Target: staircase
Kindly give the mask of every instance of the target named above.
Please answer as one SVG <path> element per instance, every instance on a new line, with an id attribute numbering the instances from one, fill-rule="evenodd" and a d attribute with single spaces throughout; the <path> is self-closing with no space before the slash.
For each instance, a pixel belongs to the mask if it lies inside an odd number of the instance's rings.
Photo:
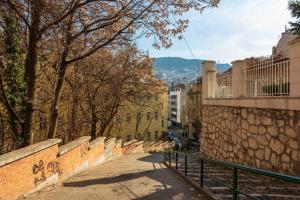
<path id="1" fill-rule="evenodd" d="M 293 200 L 300 199 L 300 178 L 288 176 L 267 171 L 250 168 L 243 166 L 236 168 L 236 177 L 234 177 L 234 171 L 232 166 L 228 163 L 217 161 L 208 161 L 203 162 L 203 187 L 220 199 L 228 200 L 231 199 L 251 199 L 274 200 Z M 192 153 L 178 153 L 177 170 L 191 179 L 200 186 L 201 184 L 201 160 L 198 152 Z M 171 155 L 171 166 L 176 169 L 176 153 L 172 152 Z M 166 156 L 166 162 L 169 163 L 170 161 L 168 156 Z M 185 168 L 185 163 L 187 164 L 187 168 Z M 185 154 L 187 159 L 185 161 Z M 234 186 L 236 189 L 232 190 Z"/>

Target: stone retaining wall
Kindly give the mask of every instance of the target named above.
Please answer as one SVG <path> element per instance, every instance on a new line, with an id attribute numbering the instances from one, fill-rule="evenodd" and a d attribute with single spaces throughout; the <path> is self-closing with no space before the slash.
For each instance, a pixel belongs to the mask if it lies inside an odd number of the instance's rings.
<path id="1" fill-rule="evenodd" d="M 0 200 L 8 200 L 15 199 L 25 194 L 37 191 L 49 185 L 55 184 L 83 171 L 92 166 L 100 164 L 127 154 L 140 153 L 155 151 L 157 152 L 173 146 L 173 143 L 153 143 L 150 149 L 148 145 L 144 145 L 142 141 L 132 141 L 126 145 L 122 145 L 122 141 L 114 138 L 107 140 L 103 137 L 97 139 L 89 143 L 90 137 L 85 136 L 60 147 L 57 145 L 62 141 L 59 139 L 53 139 L 44 141 L 25 148 L 14 151 L 0 156 Z"/>
<path id="2" fill-rule="evenodd" d="M 223 106 L 203 105 L 203 120 L 201 136 L 201 153 L 211 158 L 244 164 L 259 168 L 268 169 L 273 171 L 287 173 L 293 175 L 300 175 L 300 111 L 255 108 L 235 107 Z"/>

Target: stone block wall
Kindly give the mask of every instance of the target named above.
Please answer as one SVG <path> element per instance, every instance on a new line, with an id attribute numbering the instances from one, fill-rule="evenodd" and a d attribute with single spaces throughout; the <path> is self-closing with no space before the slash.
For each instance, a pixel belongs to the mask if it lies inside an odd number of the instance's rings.
<path id="1" fill-rule="evenodd" d="M 83 171 L 92 166 L 100 164 L 124 155 L 135 153 L 142 153 L 152 151 L 141 141 L 132 141 L 128 146 L 123 146 L 121 140 L 117 140 L 113 138 L 107 140 L 103 137 L 90 142 L 89 143 L 90 137 L 82 137 L 74 141 L 60 147 L 57 145 L 62 141 L 58 139 L 53 139 L 44 141 L 6 154 L 0 156 L 0 200 L 10 200 L 15 199 L 25 194 L 37 191 L 49 185 L 55 184 Z M 161 151 L 165 148 L 169 148 L 174 145 L 171 143 L 153 143 L 154 149 L 156 151 Z"/>
<path id="2" fill-rule="evenodd" d="M 210 158 L 243 164 L 254 167 L 285 173 L 292 175 L 300 175 L 300 111 L 286 110 L 280 110 L 264 108 L 253 108 L 225 106 L 203 105 L 203 120 L 201 136 L 201 154 L 210 157 Z"/>

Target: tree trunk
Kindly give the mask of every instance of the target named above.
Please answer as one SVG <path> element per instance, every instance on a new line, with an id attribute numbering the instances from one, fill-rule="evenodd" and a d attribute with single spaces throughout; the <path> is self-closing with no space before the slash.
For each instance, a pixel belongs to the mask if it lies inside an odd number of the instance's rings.
<path id="1" fill-rule="evenodd" d="M 77 87 L 76 87 L 73 93 L 72 98 L 73 98 L 72 105 L 71 115 L 70 128 L 69 137 L 69 141 L 73 141 L 74 139 L 78 137 L 78 126 L 77 122 L 78 108 L 78 103 L 79 101 L 78 96 Z"/>
<path id="2" fill-rule="evenodd" d="M 92 114 L 91 127 L 91 136 L 92 140 L 93 140 L 97 138 L 96 128 L 97 124 L 97 117 L 95 112 L 93 111 L 92 110 Z"/>
<path id="3" fill-rule="evenodd" d="M 60 68 L 58 69 L 60 69 L 58 77 L 58 80 L 56 85 L 54 103 L 53 101 L 51 114 L 49 128 L 47 137 L 48 139 L 55 138 L 58 119 L 58 106 L 57 108 L 61 95 L 66 72 L 67 66 L 64 64 L 62 64 Z"/>
<path id="4" fill-rule="evenodd" d="M 56 85 L 54 101 L 52 105 L 51 115 L 50 120 L 49 128 L 47 137 L 48 139 L 55 138 L 56 136 L 56 131 L 58 119 L 58 109 L 57 107 L 61 96 L 65 75 L 67 68 L 68 64 L 67 66 L 66 60 L 69 52 L 71 42 L 70 37 L 71 39 L 72 19 L 72 14 L 69 19 L 69 21 L 66 33 L 66 42 L 64 46 L 64 50 L 60 61 L 58 69 L 59 69 L 58 80 Z"/>
<path id="5" fill-rule="evenodd" d="M 30 29 L 29 30 L 29 40 L 28 51 L 26 59 L 25 68 L 25 81 L 27 85 L 27 101 L 25 105 L 26 109 L 26 111 L 24 123 L 23 136 L 24 140 L 22 146 L 27 146 L 33 143 L 32 133 L 31 132 L 33 119 L 34 107 L 35 94 L 36 76 L 37 51 L 37 49 L 38 41 L 40 37 L 39 32 L 39 27 L 41 18 L 40 11 L 41 13 L 41 8 L 39 7 L 40 3 L 38 0 L 33 3 L 32 14 L 32 24 Z"/>

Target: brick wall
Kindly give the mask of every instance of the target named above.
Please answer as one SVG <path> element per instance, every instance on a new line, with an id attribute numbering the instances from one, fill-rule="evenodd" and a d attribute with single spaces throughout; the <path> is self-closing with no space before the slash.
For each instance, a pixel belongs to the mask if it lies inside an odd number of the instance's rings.
<path id="1" fill-rule="evenodd" d="M 89 143 L 90 137 L 82 137 L 74 141 L 60 147 L 57 145 L 62 141 L 58 139 L 47 140 L 19 150 L 8 153 L 0 156 L 0 200 L 8 200 L 15 199 L 25 194 L 37 191 L 49 185 L 57 183 L 86 169 L 92 166 L 100 164 L 119 157 L 125 155 L 136 153 L 141 153 L 153 151 L 161 151 L 172 146 L 172 143 L 153 143 L 149 146 L 141 141 L 132 141 L 130 144 L 122 145 L 122 141 L 112 138 L 106 141 L 103 137 L 90 142 Z"/>

